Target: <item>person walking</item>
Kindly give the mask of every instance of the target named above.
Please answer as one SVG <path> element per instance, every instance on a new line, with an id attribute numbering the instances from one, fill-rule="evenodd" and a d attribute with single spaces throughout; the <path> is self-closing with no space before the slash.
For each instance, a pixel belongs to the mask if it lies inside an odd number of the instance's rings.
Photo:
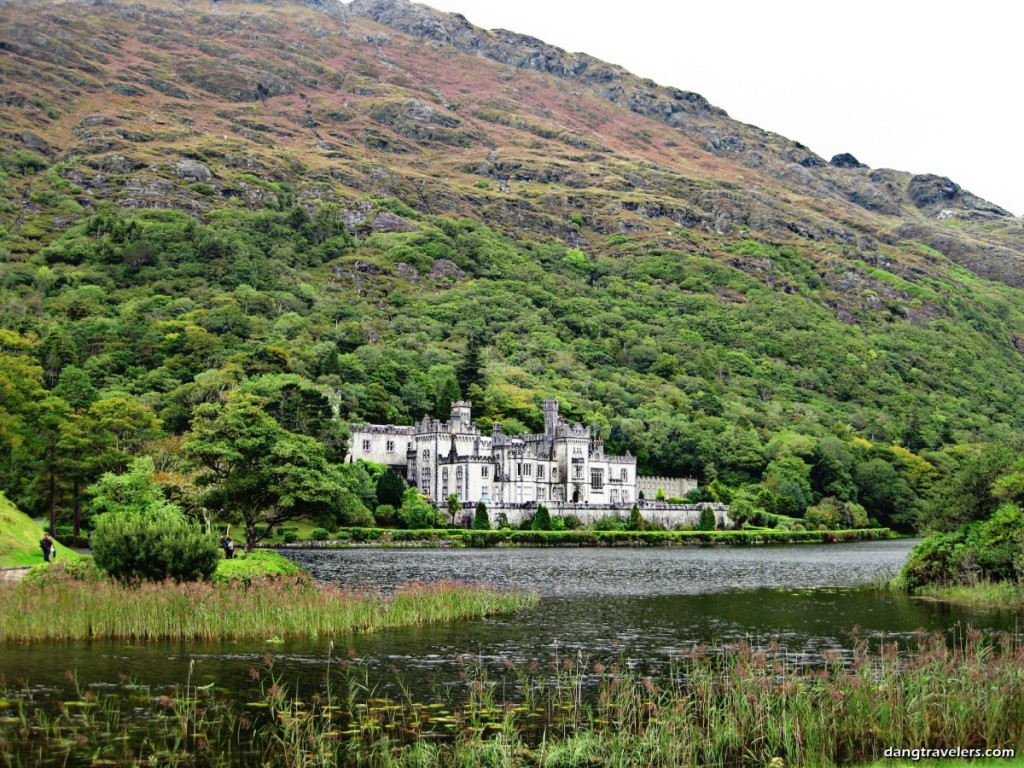
<path id="1" fill-rule="evenodd" d="M 55 554 L 54 544 L 48 532 L 46 532 L 40 541 L 40 545 L 43 554 L 44 562 L 49 563 Z"/>

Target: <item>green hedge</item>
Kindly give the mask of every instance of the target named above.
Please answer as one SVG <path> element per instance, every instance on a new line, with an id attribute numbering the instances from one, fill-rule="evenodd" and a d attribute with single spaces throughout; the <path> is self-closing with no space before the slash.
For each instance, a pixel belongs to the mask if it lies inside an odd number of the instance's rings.
<path id="1" fill-rule="evenodd" d="M 581 530 L 555 531 L 522 531 L 505 529 L 486 531 L 467 529 L 420 529 L 344 528 L 337 533 L 337 546 L 345 546 L 349 543 L 374 543 L 385 544 L 420 543 L 448 546 L 486 547 L 501 546 L 653 546 L 716 544 L 741 545 L 850 542 L 888 539 L 894 536 L 888 528 L 831 531 L 749 530 L 727 531 L 603 531 Z"/>

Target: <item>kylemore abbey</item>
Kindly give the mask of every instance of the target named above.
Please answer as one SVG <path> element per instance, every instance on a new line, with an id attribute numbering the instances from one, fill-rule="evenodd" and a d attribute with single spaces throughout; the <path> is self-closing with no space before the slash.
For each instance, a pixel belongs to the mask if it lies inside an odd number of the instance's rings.
<path id="1" fill-rule="evenodd" d="M 353 424 L 349 460 L 361 459 L 390 466 L 429 498 L 442 501 L 454 493 L 468 509 L 482 500 L 492 512 L 515 524 L 543 503 L 555 514 L 573 514 L 587 523 L 605 515 L 626 512 L 636 503 L 641 502 L 644 516 L 671 526 L 696 521 L 701 508 L 644 501 L 654 499 L 659 489 L 669 495 L 682 496 L 697 485 L 695 480 L 684 478 L 655 478 L 638 476 L 635 456 L 605 454 L 604 443 L 579 423 L 568 424 L 559 414 L 559 401 L 544 400 L 544 433 L 509 437 L 501 432 L 501 424 L 495 421 L 491 435 L 484 435 L 471 419 L 471 403 L 462 401 L 453 402 L 449 422 L 426 418 L 412 426 Z M 723 507 L 715 511 L 721 522 L 725 522 Z"/>

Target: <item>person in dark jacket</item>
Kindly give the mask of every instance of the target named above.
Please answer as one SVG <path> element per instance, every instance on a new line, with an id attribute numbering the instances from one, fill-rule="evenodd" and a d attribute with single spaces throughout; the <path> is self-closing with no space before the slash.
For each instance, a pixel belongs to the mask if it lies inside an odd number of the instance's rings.
<path id="1" fill-rule="evenodd" d="M 55 554 L 54 549 L 54 544 L 48 533 L 44 533 L 43 537 L 40 541 L 40 546 L 42 550 L 44 561 L 45 562 L 49 563 L 51 559 Z"/>

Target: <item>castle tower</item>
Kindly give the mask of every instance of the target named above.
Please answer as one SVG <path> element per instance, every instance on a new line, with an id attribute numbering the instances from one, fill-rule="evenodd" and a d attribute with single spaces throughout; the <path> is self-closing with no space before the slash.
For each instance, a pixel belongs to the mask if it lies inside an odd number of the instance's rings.
<path id="1" fill-rule="evenodd" d="M 553 438 L 559 417 L 559 402 L 556 400 L 543 400 L 544 420 L 544 432 L 546 437 Z"/>
<path id="2" fill-rule="evenodd" d="M 470 431 L 472 425 L 471 416 L 471 402 L 467 401 L 454 401 L 451 406 L 450 429 L 451 433 L 461 433 Z"/>

